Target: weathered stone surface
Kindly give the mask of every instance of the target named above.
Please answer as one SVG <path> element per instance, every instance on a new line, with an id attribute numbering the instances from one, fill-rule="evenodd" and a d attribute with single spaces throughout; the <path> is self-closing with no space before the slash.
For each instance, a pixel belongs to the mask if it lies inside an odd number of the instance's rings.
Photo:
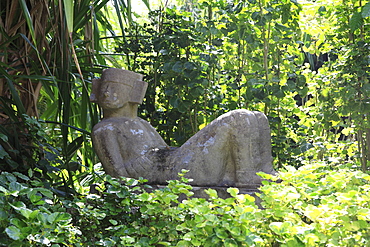
<path id="1" fill-rule="evenodd" d="M 259 187 L 261 180 L 255 173 L 261 171 L 273 174 L 270 137 L 270 131 L 267 118 L 263 113 L 244 110 L 235 110 L 225 114 L 216 119 L 192 137 L 180 147 L 169 147 L 153 127 L 146 121 L 137 117 L 137 106 L 142 100 L 146 87 L 146 83 L 142 82 L 142 76 L 130 71 L 115 69 L 108 69 L 103 72 L 102 79 L 94 81 L 92 99 L 97 102 L 103 109 L 104 117 L 102 121 L 94 126 L 92 134 L 94 147 L 107 173 L 113 176 L 120 176 L 136 178 L 142 177 L 147 179 L 152 184 L 166 184 L 166 180 L 177 179 L 177 174 L 183 169 L 189 170 L 186 176 L 193 179 L 192 185 L 203 187 L 211 186 L 222 187 L 234 186 L 245 189 Z"/>

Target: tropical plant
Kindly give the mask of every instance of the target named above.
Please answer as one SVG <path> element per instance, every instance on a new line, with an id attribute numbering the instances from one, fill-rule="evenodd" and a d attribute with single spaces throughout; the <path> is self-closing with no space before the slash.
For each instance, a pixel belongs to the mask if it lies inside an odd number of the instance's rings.
<path id="1" fill-rule="evenodd" d="M 308 92 L 305 82 L 305 77 L 300 71 L 300 65 L 303 61 L 299 47 L 300 35 L 298 20 L 301 7 L 296 3 L 288 1 L 281 2 L 269 1 L 263 3 L 256 1 L 241 2 L 235 1 L 203 1 L 193 6 L 191 13 L 178 8 L 171 8 L 157 10 L 150 13 L 149 23 L 138 24 L 125 31 L 131 34 L 115 50 L 132 56 L 130 67 L 147 75 L 146 79 L 150 84 L 145 102 L 141 109 L 143 114 L 163 135 L 170 145 L 179 145 L 186 141 L 189 137 L 221 114 L 233 109 L 244 108 L 263 111 L 269 116 L 273 135 L 273 149 L 278 165 L 292 160 L 290 153 L 300 154 L 308 144 L 301 139 L 293 138 L 292 131 L 298 131 L 297 117 L 296 105 L 302 103 Z"/>
<path id="2" fill-rule="evenodd" d="M 304 73 L 307 78 L 310 97 L 304 110 L 312 120 L 309 124 L 307 120 L 305 125 L 310 128 L 311 135 L 317 155 L 312 156 L 320 159 L 340 157 L 358 165 L 364 171 L 369 170 L 369 148 L 370 140 L 368 112 L 369 108 L 368 94 L 369 82 L 369 50 L 367 44 L 369 39 L 368 30 L 368 25 L 370 13 L 370 3 L 361 1 L 341 2 L 336 2 L 332 5 L 326 5 L 320 0 L 314 5 L 310 4 L 306 8 L 311 17 L 310 21 L 317 23 L 314 29 L 308 24 L 302 25 L 306 33 L 306 39 L 302 48 L 306 53 L 310 54 L 308 69 Z M 330 18 L 334 12 L 337 18 Z"/>
<path id="3" fill-rule="evenodd" d="M 55 197 L 52 191 L 45 188 L 42 182 L 36 178 L 30 168 L 27 176 L 17 172 L 12 173 L 2 172 L 0 176 L 0 246 L 49 246 L 53 244 L 59 246 L 71 246 L 70 243 L 77 243 L 76 240 L 80 232 L 77 228 L 72 225 L 72 216 L 68 213 L 54 201 Z"/>
<path id="4" fill-rule="evenodd" d="M 90 80 L 107 65 L 100 37 L 109 33 L 116 35 L 108 18 L 108 0 L 85 0 L 76 2 L 71 0 L 56 1 L 31 1 L 27 0 L 15 1 L 6 0 L 0 2 L 0 86 L 0 108 L 1 120 L 0 133 L 1 137 L 0 146 L 0 154 L 1 170 L 25 172 L 30 168 L 37 168 L 42 170 L 43 176 L 51 182 L 61 183 L 70 188 L 74 188 L 74 182 L 78 180 L 74 176 L 85 171 L 92 171 L 92 167 L 96 162 L 89 135 L 89 131 L 98 120 L 100 114 L 96 105 L 92 105 L 89 100 Z M 132 22 L 133 16 L 131 6 L 131 1 L 115 1 L 114 6 L 118 17 L 120 21 Z M 38 133 L 42 131 L 52 138 L 45 139 L 46 135 Z M 29 116 L 41 119 L 38 123 Z M 148 1 L 142 0 L 148 6 Z M 53 176 L 56 171 L 59 175 Z M 56 167 L 51 170 L 50 166 Z"/>
<path id="5" fill-rule="evenodd" d="M 131 55 L 130 64 L 125 66 L 146 74 L 146 80 L 150 82 L 147 96 L 141 112 L 160 132 L 170 145 L 180 145 L 201 128 L 218 116 L 227 111 L 240 108 L 263 111 L 269 118 L 272 131 L 273 154 L 277 168 L 287 163 L 300 166 L 303 159 L 329 160 L 336 157 L 346 160 L 353 166 L 360 162 L 363 171 L 367 170 L 368 149 L 367 92 L 368 49 L 366 47 L 369 4 L 354 1 L 352 6 L 343 6 L 336 2 L 328 8 L 324 1 L 312 3 L 308 1 L 301 5 L 294 1 L 197 1 L 188 12 L 181 8 L 172 8 L 162 9 L 151 12 L 149 23 L 137 24 L 126 30 L 129 34 L 126 40 L 117 47 L 116 51 Z M 335 10 L 340 19 L 329 18 Z M 348 31 L 348 35 L 343 35 L 343 29 Z M 300 12 L 304 8 L 304 15 Z"/>

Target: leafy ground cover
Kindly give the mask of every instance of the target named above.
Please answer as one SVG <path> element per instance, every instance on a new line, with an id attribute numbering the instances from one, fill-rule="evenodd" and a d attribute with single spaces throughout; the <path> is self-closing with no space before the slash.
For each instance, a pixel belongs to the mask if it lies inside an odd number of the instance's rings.
<path id="1" fill-rule="evenodd" d="M 2 172 L 0 176 L 0 246 L 7 246 L 293 246 L 370 246 L 370 175 L 344 167 L 322 163 L 306 164 L 300 168 L 286 167 L 280 174 L 281 183 L 273 182 L 278 178 L 260 173 L 266 180 L 260 190 L 261 208 L 256 205 L 254 198 L 249 195 L 239 194 L 237 188 L 229 188 L 230 198 L 224 199 L 219 198 L 216 191 L 208 188 L 209 199 L 192 198 L 191 186 L 187 184 L 186 172 L 179 174 L 179 180 L 170 181 L 164 189 L 146 192 L 142 181 L 131 179 L 116 179 L 106 175 L 101 176 L 101 181 L 86 189 L 79 196 L 62 198 L 51 189 L 46 189 L 41 181 L 30 170 L 28 174 Z M 179 200 L 180 196 L 185 199 Z"/>

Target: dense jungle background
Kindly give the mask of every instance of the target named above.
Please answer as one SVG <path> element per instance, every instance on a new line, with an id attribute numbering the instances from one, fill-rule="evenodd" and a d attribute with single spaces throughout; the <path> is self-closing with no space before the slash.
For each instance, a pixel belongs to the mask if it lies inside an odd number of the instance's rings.
<path id="1" fill-rule="evenodd" d="M 114 186 L 110 192 L 117 196 L 118 182 L 111 178 L 107 180 L 92 147 L 90 136 L 91 128 L 103 117 L 97 105 L 90 102 L 91 80 L 100 76 L 102 69 L 110 67 L 123 68 L 144 74 L 149 86 L 144 102 L 140 107 L 140 116 L 150 122 L 171 146 L 179 146 L 200 129 L 225 112 L 242 108 L 264 112 L 268 117 L 272 133 L 274 167 L 289 173 L 290 169 L 304 169 L 305 164 L 326 164 L 313 169 L 359 172 L 366 178 L 358 180 L 368 184 L 370 162 L 370 2 L 362 0 L 315 0 L 179 0 L 175 1 L 87 0 L 0 0 L 0 192 L 5 195 L 0 212 L 0 242 L 5 246 L 23 246 L 21 241 L 49 245 L 79 238 L 66 234 L 60 242 L 22 230 L 22 223 L 36 219 L 42 221 L 35 208 L 40 206 L 46 196 L 50 202 L 49 214 L 62 212 L 60 223 L 85 222 L 104 216 L 91 213 L 83 219 L 81 206 L 79 214 L 62 202 L 68 198 L 81 198 L 97 183 Z M 276 240 L 277 226 L 268 224 L 268 244 L 284 243 Z M 154 245 L 137 244 L 137 240 L 128 239 L 122 246 L 170 246 L 158 240 Z M 137 184 L 129 179 L 125 194 L 133 202 L 135 197 L 128 188 Z M 322 242 L 310 239 L 307 243 L 297 237 L 293 240 L 310 247 Z M 358 228 L 369 234 L 368 217 L 364 218 Z M 98 208 L 115 205 L 117 201 L 107 198 Z M 49 228 L 55 223 L 55 219 L 37 226 Z M 91 236 L 91 247 L 100 243 L 97 236 Z M 32 201 L 29 205 L 20 199 L 21 195 Z M 189 241 L 191 245 L 177 246 L 208 246 Z M 154 197 L 141 196 L 141 203 Z M 361 205 L 366 209 L 369 205 L 368 198 Z M 117 219 L 109 218 L 110 223 L 117 226 Z M 166 198 L 162 204 L 172 205 Z M 13 211 L 13 223 L 8 213 Z M 311 179 L 320 182 L 320 176 Z M 248 242 L 252 247 L 255 238 Z M 304 219 L 307 224 L 313 219 Z M 86 226 L 86 235 L 91 229 Z"/>

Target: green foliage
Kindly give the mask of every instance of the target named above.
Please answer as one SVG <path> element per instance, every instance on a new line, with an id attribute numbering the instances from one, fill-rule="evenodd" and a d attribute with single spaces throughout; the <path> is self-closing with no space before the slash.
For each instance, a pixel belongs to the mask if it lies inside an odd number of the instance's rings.
<path id="1" fill-rule="evenodd" d="M 119 42 L 116 51 L 131 57 L 122 64 L 127 67 L 145 74 L 149 87 L 145 102 L 141 108 L 142 116 L 150 120 L 170 145 L 180 145 L 201 128 L 226 111 L 241 108 L 263 111 L 269 117 L 272 133 L 273 154 L 276 168 L 286 164 L 300 166 L 303 159 L 328 160 L 334 158 L 345 160 L 367 171 L 370 154 L 367 146 L 370 142 L 367 113 L 368 109 L 368 37 L 367 33 L 369 3 L 354 1 L 343 4 L 328 4 L 324 1 L 306 2 L 301 5 L 294 1 L 182 1 L 189 4 L 181 8 L 167 8 L 151 11 L 148 23 L 131 25 L 126 31 L 127 35 L 124 42 Z"/>
<path id="2" fill-rule="evenodd" d="M 70 246 L 71 243 L 76 243 L 76 238 L 80 231 L 72 225 L 72 218 L 70 214 L 66 212 L 65 208 L 59 206 L 55 201 L 55 196 L 52 191 L 44 188 L 43 183 L 33 175 L 31 168 L 27 176 L 16 172 L 12 173 L 4 172 L 0 173 L 0 246 L 7 246 Z"/>
<path id="3" fill-rule="evenodd" d="M 24 114 L 19 117 L 19 121 L 15 123 L 11 122 L 2 125 L 0 129 L 1 133 L 0 148 L 0 159 L 1 171 L 16 172 L 26 174 L 31 170 L 38 177 L 42 179 L 45 187 L 53 189 L 58 194 L 63 197 L 72 195 L 77 193 L 76 185 L 74 180 L 80 181 L 91 176 L 84 168 L 80 162 L 72 160 L 79 148 L 81 148 L 83 139 L 82 135 L 67 146 L 66 153 L 62 152 L 60 148 L 56 147 L 56 143 L 47 134 L 44 121 L 39 121 Z M 83 133 L 83 130 L 71 126 L 67 126 Z"/>
<path id="4" fill-rule="evenodd" d="M 328 58 L 322 67 L 317 69 L 317 74 L 307 76 L 309 80 L 309 93 L 312 97 L 306 106 L 306 111 L 312 116 L 312 121 L 321 124 L 305 124 L 313 127 L 313 145 L 322 150 L 316 158 L 322 159 L 325 152 L 327 157 L 334 156 L 353 162 L 354 156 L 360 164 L 363 171 L 367 170 L 369 159 L 369 150 L 368 146 L 370 138 L 368 112 L 369 108 L 368 99 L 369 63 L 368 34 L 368 14 L 369 2 L 362 6 L 362 1 L 355 1 L 351 3 L 347 2 L 344 4 L 328 6 L 322 8 L 314 7 L 321 14 L 316 16 L 321 28 L 325 31 L 326 36 L 307 30 L 317 39 L 311 39 L 306 50 L 314 50 L 318 55 L 325 54 Z M 333 147 L 337 142 L 346 147 L 336 153 L 328 154 L 328 147 Z M 334 13 L 337 20 L 326 19 Z M 303 73 L 309 75 L 310 71 Z M 336 28 L 331 28 L 334 24 Z"/>
<path id="5" fill-rule="evenodd" d="M 176 230 L 181 230 L 184 234 L 181 241 L 178 242 L 176 246 L 249 246 L 262 244 L 264 241 L 256 232 L 253 223 L 258 217 L 258 209 L 254 202 L 255 198 L 249 195 L 238 195 L 238 189 L 232 188 L 228 188 L 231 197 L 227 199 L 222 199 L 217 196 L 217 192 L 213 189 L 209 189 L 205 192 L 209 195 L 210 200 L 200 199 L 193 199 L 186 201 L 179 205 L 180 207 L 188 210 L 189 214 L 193 216 L 177 226 Z"/>
<path id="6" fill-rule="evenodd" d="M 338 166 L 332 166 L 325 163 L 318 163 L 304 166 L 298 169 L 291 167 L 286 167 L 286 171 L 280 172 L 281 183 L 277 184 L 266 182 L 261 191 L 262 206 L 266 209 L 263 211 L 266 221 L 263 231 L 270 232 L 270 236 L 283 246 L 368 246 L 370 237 L 369 210 L 370 203 L 368 194 L 370 182 L 370 176 L 361 172 Z"/>
<path id="7" fill-rule="evenodd" d="M 98 107 L 89 101 L 90 81 L 107 65 L 107 61 L 102 54 L 103 47 L 100 38 L 101 30 L 108 30 L 112 32 L 112 23 L 108 21 L 108 15 L 106 5 L 109 0 L 82 0 L 77 3 L 71 0 L 57 1 L 17 1 L 5 0 L 0 2 L 0 53 L 1 57 L 0 66 L 0 160 L 1 170 L 25 172 L 30 168 L 43 170 L 41 174 L 45 179 L 73 189 L 75 181 L 82 178 L 73 177 L 88 170 L 92 171 L 96 160 L 92 147 L 89 135 L 89 131 L 99 118 L 99 112 Z M 129 1 L 118 1 L 117 13 L 122 19 L 132 19 Z M 46 135 L 39 135 L 42 130 L 39 123 L 29 117 L 41 118 Z M 147 6 L 149 1 L 142 0 Z M 46 141 L 45 136 L 50 136 Z"/>
<path id="8" fill-rule="evenodd" d="M 0 244 L 4 246 L 41 246 L 45 245 L 62 246 L 330 246 L 368 246 L 370 237 L 370 195 L 370 176 L 364 173 L 325 163 L 317 163 L 303 166 L 298 169 L 290 166 L 280 173 L 281 182 L 276 183 L 277 178 L 267 174 L 259 174 L 266 179 L 260 190 L 261 208 L 257 207 L 254 197 L 242 194 L 235 188 L 228 188 L 230 198 L 220 199 L 214 189 L 205 190 L 209 198 L 192 198 L 193 193 L 188 179 L 184 177 L 186 171 L 180 174 L 180 179 L 169 181 L 167 186 L 160 189 L 154 189 L 144 184 L 146 180 L 118 179 L 102 175 L 103 180 L 90 186 L 90 193 L 85 189 L 83 194 L 72 199 L 59 199 L 53 191 L 42 187 L 43 183 L 30 170 L 28 174 L 1 172 L 0 177 Z"/>
<path id="9" fill-rule="evenodd" d="M 293 55 L 301 52 L 297 43 L 301 37 L 297 18 L 302 7 L 294 2 L 258 1 L 245 2 L 233 1 L 222 1 L 212 2 L 204 1 L 193 6 L 192 13 L 178 8 L 169 8 L 153 11 L 149 15 L 149 22 L 132 26 L 126 30 L 127 36 L 125 42 L 120 43 L 116 51 L 131 55 L 132 59 L 126 66 L 146 74 L 145 80 L 149 82 L 149 89 L 142 109 L 142 115 L 154 125 L 170 145 L 180 145 L 201 128 L 220 115 L 230 110 L 241 108 L 263 111 L 269 116 L 273 133 L 273 151 L 278 163 L 285 163 L 293 158 L 287 154 L 294 150 L 300 150 L 300 142 L 289 137 L 289 133 L 299 128 L 293 110 L 296 106 L 295 96 L 303 98 L 307 95 L 306 82 L 297 65 L 303 63 Z"/>

